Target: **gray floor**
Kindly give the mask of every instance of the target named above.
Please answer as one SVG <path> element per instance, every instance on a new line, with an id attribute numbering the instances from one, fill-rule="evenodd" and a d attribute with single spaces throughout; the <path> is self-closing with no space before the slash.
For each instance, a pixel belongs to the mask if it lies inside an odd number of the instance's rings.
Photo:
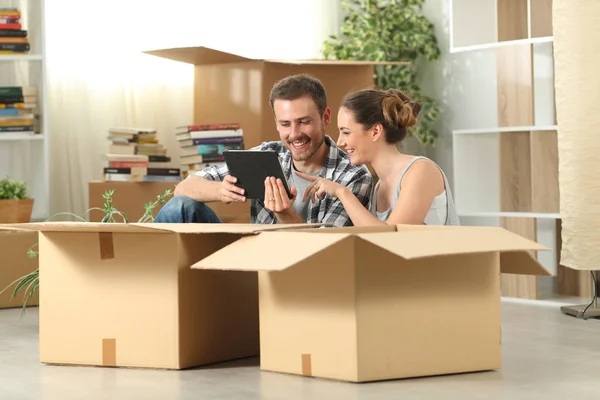
<path id="1" fill-rule="evenodd" d="M 325 399 L 329 400 L 380 399 L 538 399 L 600 399 L 600 320 L 585 321 L 562 315 L 559 310 L 560 303 L 503 300 L 503 334 L 504 368 L 498 371 L 449 376 L 363 384 L 344 383 L 264 372 L 260 372 L 257 359 L 186 371 L 162 371 L 81 367 L 62 367 L 43 365 L 38 362 L 37 309 L 32 309 L 20 320 L 20 310 L 0 310 L 0 399 L 58 399 L 62 400 L 79 399 L 222 399 Z"/>

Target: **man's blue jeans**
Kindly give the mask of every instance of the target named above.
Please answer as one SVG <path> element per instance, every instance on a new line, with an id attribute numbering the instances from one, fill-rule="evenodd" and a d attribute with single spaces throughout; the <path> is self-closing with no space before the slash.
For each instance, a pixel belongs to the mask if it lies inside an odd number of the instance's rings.
<path id="1" fill-rule="evenodd" d="M 186 196 L 175 196 L 168 201 L 161 209 L 155 218 L 154 222 L 159 223 L 220 223 L 222 222 L 213 210 L 208 206 L 205 203 L 194 200 Z"/>

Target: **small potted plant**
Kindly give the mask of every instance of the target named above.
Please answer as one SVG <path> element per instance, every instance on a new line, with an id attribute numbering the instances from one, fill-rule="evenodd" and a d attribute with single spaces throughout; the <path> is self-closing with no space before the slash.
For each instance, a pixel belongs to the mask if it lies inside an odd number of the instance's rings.
<path id="1" fill-rule="evenodd" d="M 33 199 L 27 197 L 27 183 L 6 177 L 0 181 L 0 223 L 25 223 L 30 222 L 33 206 Z"/>

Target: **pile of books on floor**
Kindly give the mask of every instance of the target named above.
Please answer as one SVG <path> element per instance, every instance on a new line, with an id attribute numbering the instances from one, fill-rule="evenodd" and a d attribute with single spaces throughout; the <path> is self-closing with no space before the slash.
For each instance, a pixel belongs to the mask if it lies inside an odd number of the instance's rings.
<path id="1" fill-rule="evenodd" d="M 156 137 L 157 131 L 151 128 L 119 127 L 109 129 L 108 139 L 110 143 L 108 152 L 105 156 L 104 181 L 132 181 L 136 182 L 149 181 L 181 181 L 181 168 L 171 166 L 171 159 L 166 150 Z"/>
<path id="2" fill-rule="evenodd" d="M 244 149 L 243 132 L 239 123 L 216 123 L 212 124 L 192 125 L 177 127 L 175 133 L 180 149 L 180 162 L 183 176 L 187 176 L 190 172 L 201 170 L 210 165 L 220 164 L 224 163 L 223 151 L 229 150 Z"/>
<path id="3" fill-rule="evenodd" d="M 27 31 L 22 30 L 21 11 L 15 7 L 5 7 L 0 9 L 0 56 L 5 55 L 27 55 L 30 50 L 30 46 L 27 35 Z"/>
<path id="4" fill-rule="evenodd" d="M 9 133 L 21 134 L 25 135 L 30 134 L 39 133 L 39 127 L 37 123 L 37 118 L 34 113 L 34 110 L 37 106 L 37 87 L 7 86 L 0 86 L 0 134 Z"/>

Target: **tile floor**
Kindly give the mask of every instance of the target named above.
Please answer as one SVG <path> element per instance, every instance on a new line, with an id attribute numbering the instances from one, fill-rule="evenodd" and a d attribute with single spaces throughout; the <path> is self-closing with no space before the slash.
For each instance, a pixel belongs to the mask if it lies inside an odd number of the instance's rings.
<path id="1" fill-rule="evenodd" d="M 0 399 L 14 400 L 37 399 L 68 400 L 125 399 L 168 399 L 273 400 L 312 399 L 326 400 L 383 399 L 463 400 L 468 399 L 566 399 L 573 400 L 600 399 L 600 320 L 585 321 L 564 315 L 559 311 L 559 301 L 530 301 L 503 299 L 503 369 L 496 371 L 449 376 L 360 384 L 345 383 L 300 377 L 259 371 L 258 359 L 248 359 L 232 363 L 184 371 L 163 371 L 85 367 L 63 367 L 43 365 L 38 360 L 37 309 L 30 309 L 21 320 L 19 310 L 0 310 Z M 582 303 L 586 300 L 574 299 L 575 303 Z"/>

